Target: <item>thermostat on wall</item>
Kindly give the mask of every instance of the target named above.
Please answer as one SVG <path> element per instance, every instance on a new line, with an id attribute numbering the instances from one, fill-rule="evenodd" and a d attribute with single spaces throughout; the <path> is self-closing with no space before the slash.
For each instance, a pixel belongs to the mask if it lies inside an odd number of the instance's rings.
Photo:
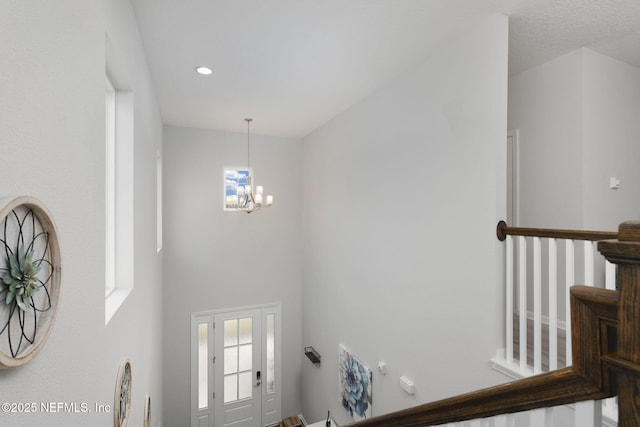
<path id="1" fill-rule="evenodd" d="M 411 395 L 414 395 L 415 391 L 415 386 L 413 382 L 403 375 L 401 378 L 400 376 L 400 384 L 401 388 Z"/>
<path id="2" fill-rule="evenodd" d="M 610 188 L 615 190 L 620 189 L 621 185 L 621 183 L 619 179 L 615 177 L 610 177 Z"/>

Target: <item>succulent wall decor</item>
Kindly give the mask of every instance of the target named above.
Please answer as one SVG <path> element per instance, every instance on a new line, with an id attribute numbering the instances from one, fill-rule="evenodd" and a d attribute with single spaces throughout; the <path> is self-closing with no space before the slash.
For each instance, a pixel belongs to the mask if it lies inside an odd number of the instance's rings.
<path id="1" fill-rule="evenodd" d="M 45 342 L 53 325 L 58 305 L 61 272 L 60 253 L 56 228 L 47 209 L 39 200 L 28 196 L 20 196 L 0 199 L 0 368 L 14 368 L 24 364 L 37 354 Z"/>

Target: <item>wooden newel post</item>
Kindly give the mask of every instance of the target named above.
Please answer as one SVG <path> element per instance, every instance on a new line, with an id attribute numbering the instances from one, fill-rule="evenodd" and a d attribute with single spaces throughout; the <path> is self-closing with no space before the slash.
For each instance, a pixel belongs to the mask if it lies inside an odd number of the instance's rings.
<path id="1" fill-rule="evenodd" d="M 616 374 L 617 382 L 619 414 L 618 427 L 640 427 L 640 221 L 629 221 L 620 225 L 618 239 L 598 242 L 598 249 L 609 261 L 618 265 L 617 285 L 619 292 L 618 315 L 618 335 L 617 354 L 610 362 L 610 366 Z"/>

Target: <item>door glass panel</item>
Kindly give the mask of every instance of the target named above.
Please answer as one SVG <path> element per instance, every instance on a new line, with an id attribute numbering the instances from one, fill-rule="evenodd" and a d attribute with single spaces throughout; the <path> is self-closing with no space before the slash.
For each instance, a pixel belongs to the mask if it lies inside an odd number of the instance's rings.
<path id="1" fill-rule="evenodd" d="M 271 393 L 275 392 L 275 314 L 268 314 L 266 317 L 266 376 L 266 392 Z"/>
<path id="2" fill-rule="evenodd" d="M 223 371 L 224 375 L 224 403 L 228 403 L 252 397 L 253 353 L 253 317 L 244 317 L 246 318 L 233 319 L 224 321 L 224 367 Z"/>
<path id="3" fill-rule="evenodd" d="M 252 369 L 253 349 L 252 343 L 247 345 L 239 346 L 239 356 L 238 371 L 246 371 Z"/>
<path id="4" fill-rule="evenodd" d="M 238 385 L 237 376 L 236 374 L 232 374 L 224 377 L 224 403 L 228 403 L 237 400 Z"/>
<path id="5" fill-rule="evenodd" d="M 239 329 L 239 344 L 247 344 L 252 342 L 252 323 L 253 317 L 248 317 L 239 319 L 240 328 Z"/>
<path id="6" fill-rule="evenodd" d="M 230 374 L 238 372 L 238 347 L 224 348 L 224 375 Z"/>
<path id="7" fill-rule="evenodd" d="M 238 375 L 238 399 L 244 399 L 252 397 L 252 372 L 251 371 L 247 372 L 243 372 Z"/>
<path id="8" fill-rule="evenodd" d="M 224 345 L 225 347 L 229 346 L 233 346 L 238 344 L 238 337 L 237 330 L 238 332 L 237 318 L 232 320 L 228 320 L 224 321 Z"/>
<path id="9" fill-rule="evenodd" d="M 208 328 L 208 323 L 200 323 L 198 326 L 198 409 L 206 409 L 208 405 Z"/>

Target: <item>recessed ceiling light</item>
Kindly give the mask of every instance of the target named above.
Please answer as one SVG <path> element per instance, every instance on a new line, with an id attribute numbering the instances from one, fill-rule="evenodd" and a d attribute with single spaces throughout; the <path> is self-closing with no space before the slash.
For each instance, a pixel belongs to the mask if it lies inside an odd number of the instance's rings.
<path id="1" fill-rule="evenodd" d="M 198 74 L 207 76 L 212 74 L 213 72 L 214 71 L 210 68 L 205 66 L 200 66 L 196 68 L 196 71 Z"/>

